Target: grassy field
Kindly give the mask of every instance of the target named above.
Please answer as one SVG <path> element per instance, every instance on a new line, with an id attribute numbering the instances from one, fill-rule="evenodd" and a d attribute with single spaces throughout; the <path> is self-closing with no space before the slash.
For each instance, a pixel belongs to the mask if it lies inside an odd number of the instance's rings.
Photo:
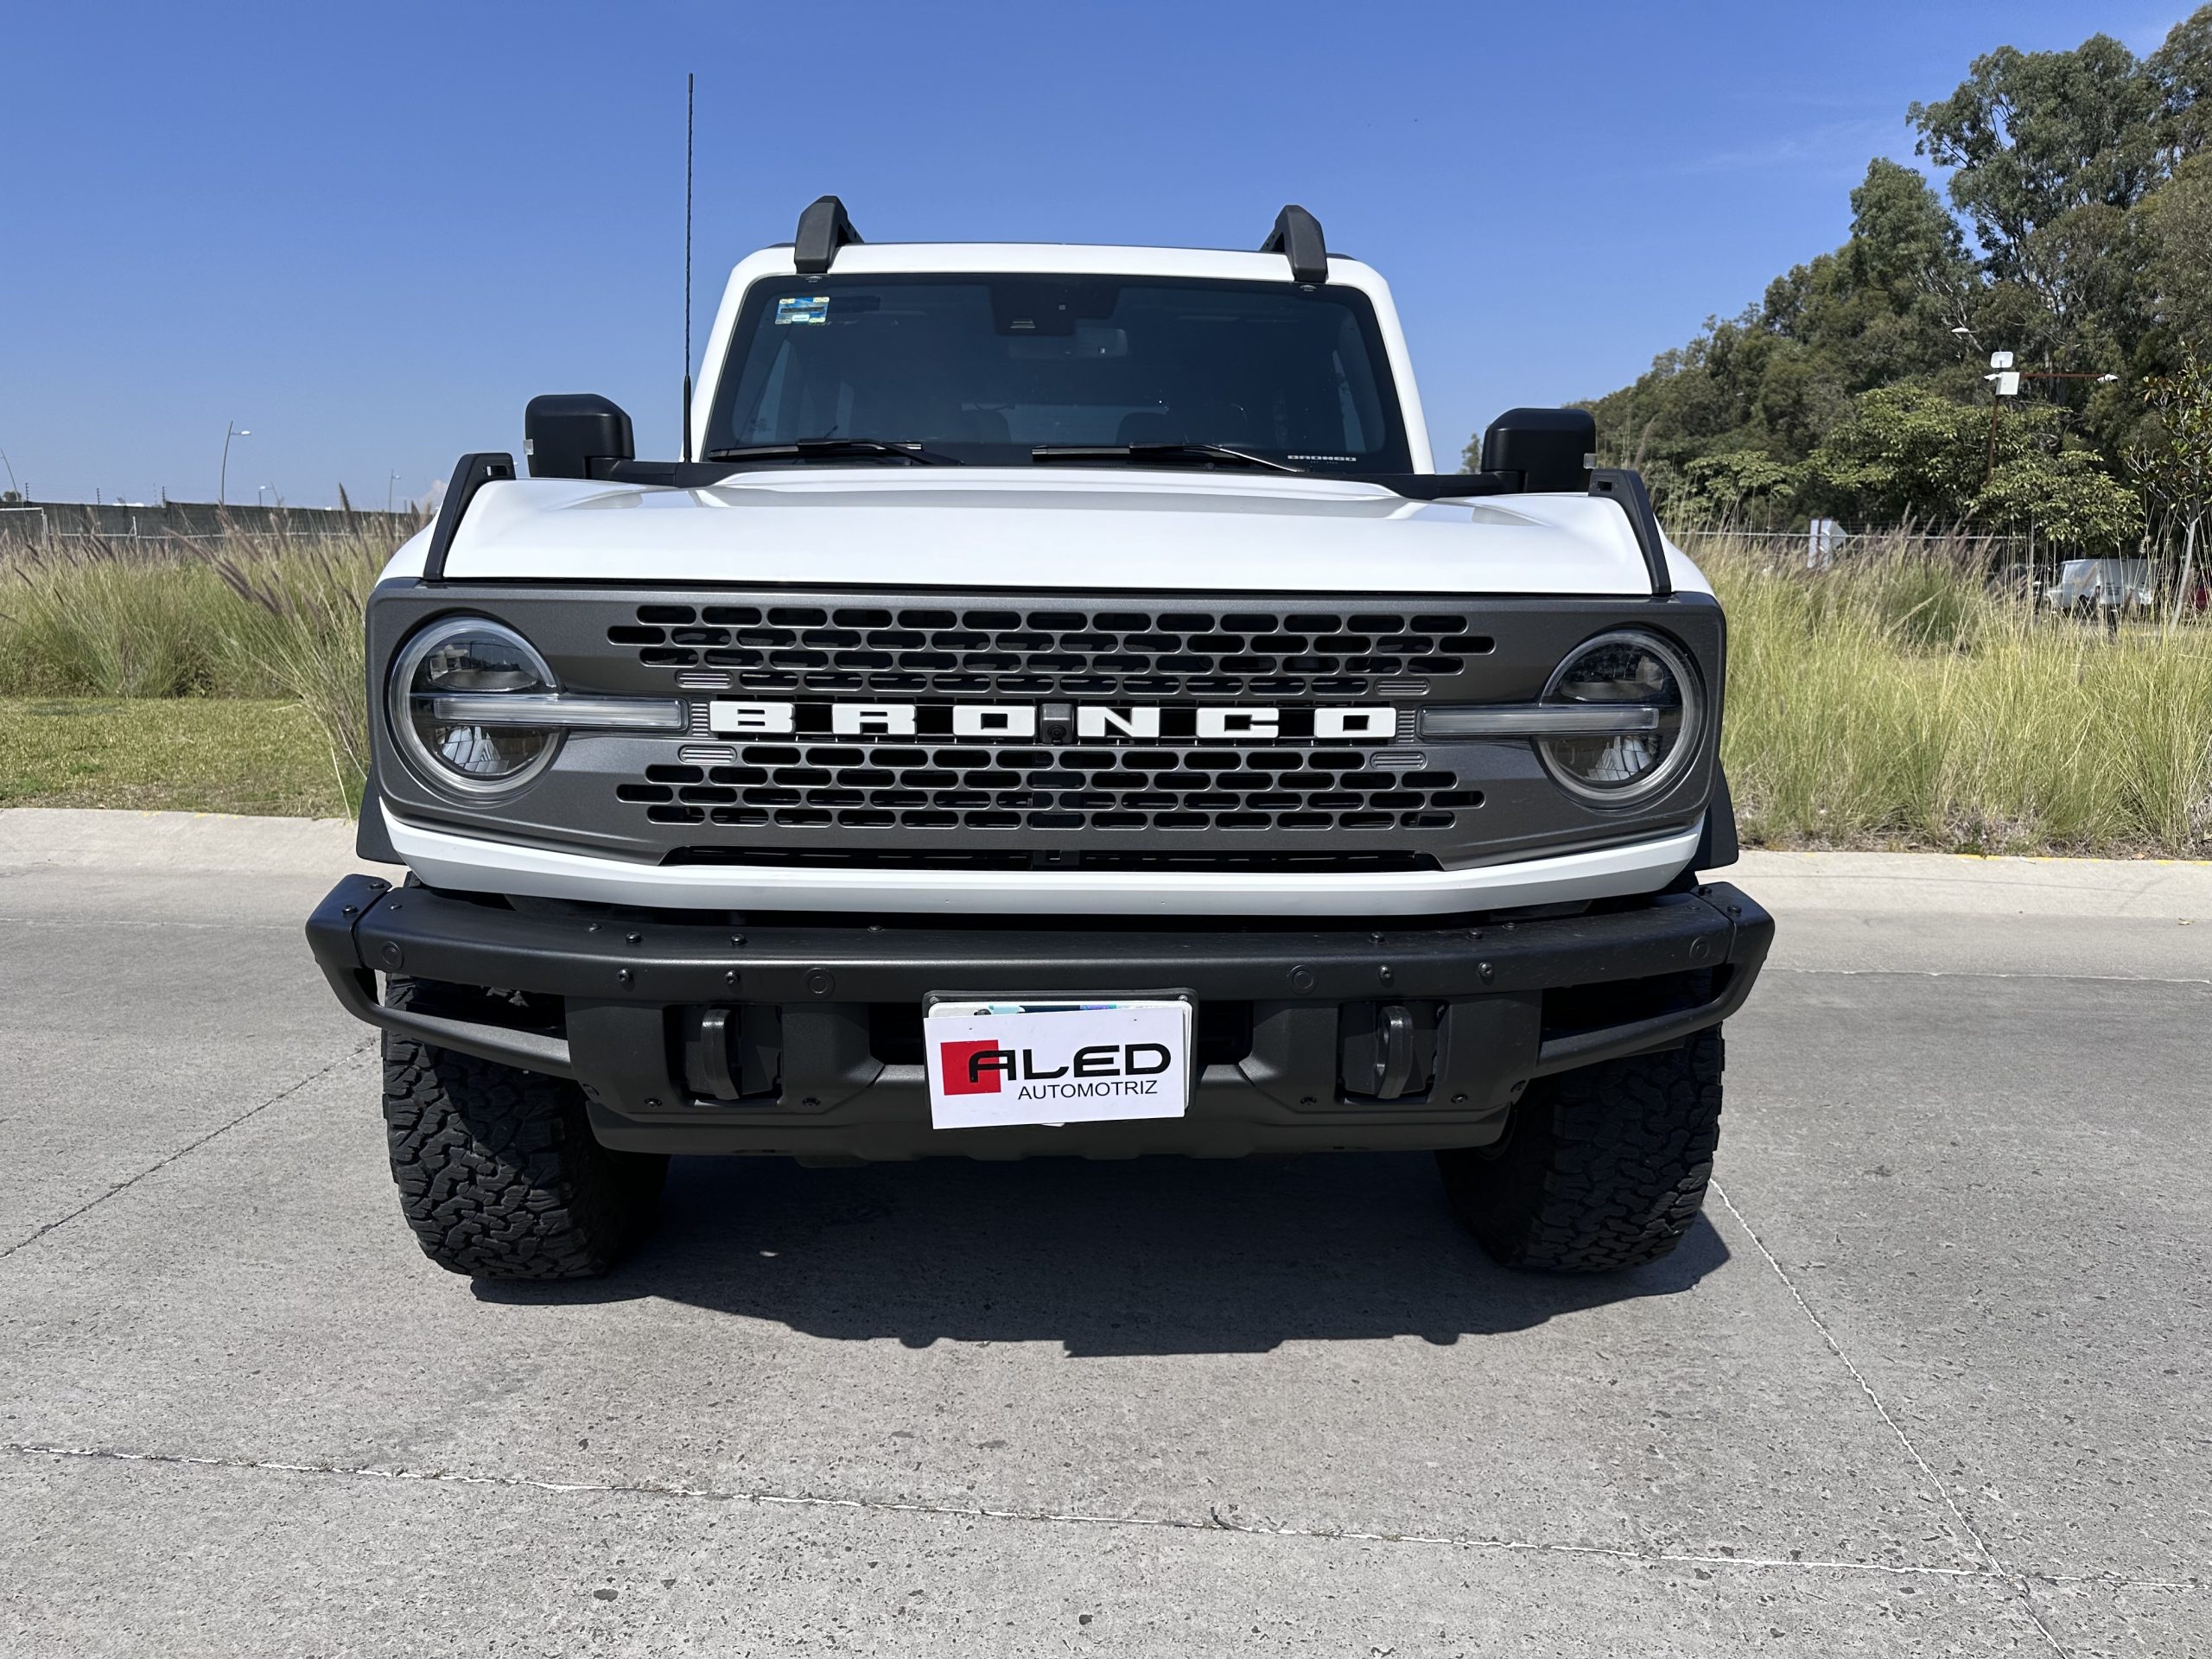
<path id="1" fill-rule="evenodd" d="M 0 698 L 0 805 L 178 810 L 288 816 L 338 817 L 351 810 L 318 723 L 302 702 L 290 699 L 195 698 L 110 700 Z"/>
<path id="2" fill-rule="evenodd" d="M 1964 547 L 1859 541 L 1834 569 L 1810 573 L 1770 543 L 1696 534 L 1684 538 L 1728 604 L 1732 644 L 1726 756 L 1745 839 L 1754 844 L 2201 857 L 2212 855 L 2212 628 L 2198 619 L 2106 628 L 2034 611 L 1990 588 Z M 238 537 L 213 551 L 152 561 L 118 550 L 41 558 L 0 556 L 0 801 L 327 814 L 358 798 L 365 750 L 359 607 L 390 550 L 380 543 L 296 543 Z"/>

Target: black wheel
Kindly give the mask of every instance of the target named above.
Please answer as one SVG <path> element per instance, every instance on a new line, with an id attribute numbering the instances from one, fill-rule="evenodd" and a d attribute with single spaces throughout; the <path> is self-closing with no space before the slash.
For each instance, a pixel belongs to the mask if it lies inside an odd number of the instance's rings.
<path id="1" fill-rule="evenodd" d="M 1438 1160 L 1452 1206 L 1461 1222 L 1495 1260 L 1510 1268 L 1551 1273 L 1601 1273 L 1659 1260 L 1672 1250 L 1700 1211 L 1717 1146 L 1722 1098 L 1723 1040 L 1716 1027 L 1693 1036 L 1679 1049 L 1613 1061 L 1536 1081 L 1513 1109 L 1505 1138 L 1492 1147 L 1442 1151 Z"/>
<path id="2" fill-rule="evenodd" d="M 488 1280 L 566 1280 L 603 1274 L 640 1240 L 652 1224 L 666 1167 L 666 1157 L 608 1150 L 593 1137 L 580 1086 L 389 1033 L 384 1037 L 385 1107 L 391 1163 L 404 1213 L 425 1255 L 448 1271 Z M 493 1004 L 480 993 L 394 978 L 386 995 L 390 1004 L 481 1020 Z"/>

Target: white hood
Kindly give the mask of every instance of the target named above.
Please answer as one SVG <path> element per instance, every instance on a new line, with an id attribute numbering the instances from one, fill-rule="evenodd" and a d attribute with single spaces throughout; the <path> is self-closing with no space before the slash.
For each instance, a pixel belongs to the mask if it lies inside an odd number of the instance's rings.
<path id="1" fill-rule="evenodd" d="M 1612 501 L 1577 494 L 1537 494 L 1431 502 L 1408 500 L 1377 486 L 1322 478 L 1123 471 L 811 467 L 739 474 L 713 488 L 682 489 L 555 480 L 520 480 L 485 485 L 470 505 L 445 565 L 449 580 L 626 581 L 697 584 L 1109 589 L 1144 593 L 1217 590 L 1291 593 L 1628 594 L 1649 592 L 1649 578 L 1626 516 Z M 1676 588 L 1709 591 L 1694 565 L 1669 547 Z M 402 549 L 388 575 L 419 574 L 425 537 Z"/>

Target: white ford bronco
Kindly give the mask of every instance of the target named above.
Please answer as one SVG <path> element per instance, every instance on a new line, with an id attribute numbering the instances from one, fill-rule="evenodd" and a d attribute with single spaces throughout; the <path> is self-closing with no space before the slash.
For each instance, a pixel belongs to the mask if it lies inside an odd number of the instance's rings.
<path id="1" fill-rule="evenodd" d="M 372 594 L 366 626 L 374 758 L 358 849 L 410 877 L 345 879 L 308 925 L 316 957 L 348 1009 L 384 1030 L 389 1147 L 407 1219 L 434 1262 L 480 1278 L 564 1278 L 607 1271 L 648 1229 L 671 1154 L 851 1160 L 1433 1149 L 1453 1211 L 1498 1261 L 1554 1272 L 1614 1270 L 1662 1255 L 1696 1217 L 1718 1140 L 1724 1020 L 1748 995 L 1773 931 L 1761 908 L 1705 874 L 1736 857 L 1733 817 L 1718 763 L 1726 631 L 1707 583 L 1661 531 L 1636 474 L 1594 467 L 1592 421 L 1577 410 L 1515 410 L 1487 430 L 1478 472 L 1439 474 L 1389 289 L 1293 206 L 1259 252 L 1046 245 L 863 244 L 836 198 L 821 200 L 788 244 L 747 257 L 728 283 L 676 461 L 637 459 L 628 416 L 601 397 L 540 397 L 527 410 L 527 479 L 505 454 L 463 456 L 431 526 L 399 550 Z"/>

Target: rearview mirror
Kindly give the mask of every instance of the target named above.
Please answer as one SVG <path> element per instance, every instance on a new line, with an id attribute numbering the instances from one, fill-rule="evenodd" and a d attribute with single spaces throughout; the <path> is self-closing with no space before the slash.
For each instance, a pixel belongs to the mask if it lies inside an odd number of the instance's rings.
<path id="1" fill-rule="evenodd" d="M 621 407 L 597 394 L 550 394 L 531 398 L 525 410 L 525 455 L 531 476 L 583 479 L 607 475 L 601 463 L 634 459 L 635 448 L 632 422 Z"/>
<path id="2" fill-rule="evenodd" d="M 1595 461 L 1596 428 L 1593 415 L 1580 409 L 1520 408 L 1507 411 L 1484 431 L 1482 452 L 1483 471 L 1517 472 L 1523 474 L 1522 489 L 1529 492 L 1588 492 Z"/>

